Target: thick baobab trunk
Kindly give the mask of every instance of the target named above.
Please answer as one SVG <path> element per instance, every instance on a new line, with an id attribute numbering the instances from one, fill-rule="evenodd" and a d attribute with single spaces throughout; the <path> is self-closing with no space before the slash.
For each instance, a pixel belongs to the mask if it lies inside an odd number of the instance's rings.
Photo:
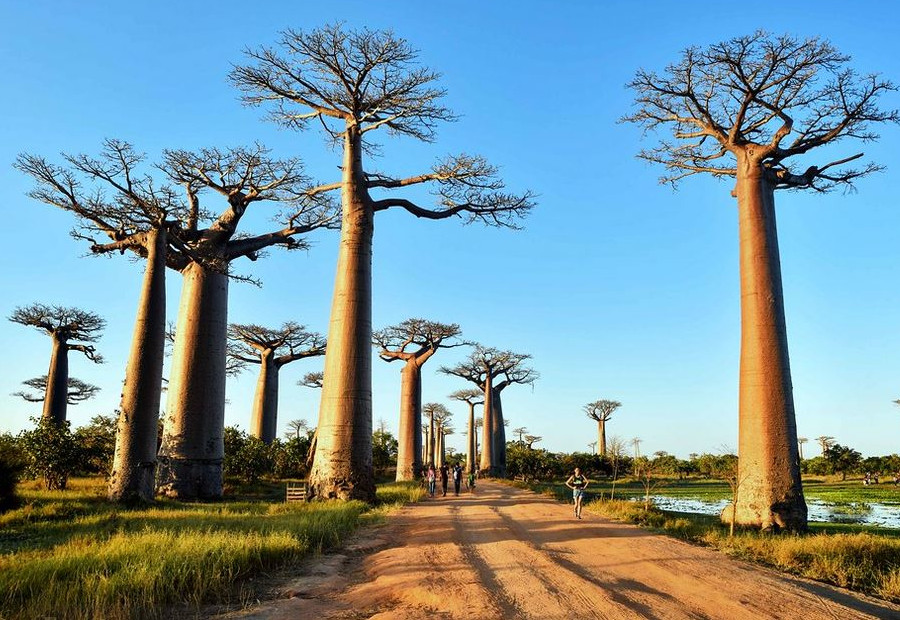
<path id="1" fill-rule="evenodd" d="M 473 403 L 469 403 L 469 414 L 467 426 L 467 446 L 466 469 L 467 472 L 474 472 L 476 465 L 476 440 L 475 417 L 474 410 L 475 406 Z"/>
<path id="2" fill-rule="evenodd" d="M 505 427 L 502 409 L 502 400 L 500 391 L 495 389 L 492 398 L 493 403 L 492 408 L 492 434 L 494 461 L 493 470 L 493 475 L 500 477 L 506 477 L 506 446 Z"/>
<path id="3" fill-rule="evenodd" d="M 279 368 L 274 358 L 274 351 L 268 350 L 261 354 L 260 371 L 253 406 L 250 434 L 260 439 L 267 444 L 271 444 L 277 436 L 277 419 L 279 379 Z"/>
<path id="4" fill-rule="evenodd" d="M 421 455 L 422 451 L 421 426 L 421 368 L 413 358 L 406 363 L 401 372 L 401 394 L 396 481 L 413 480 L 420 474 L 422 468 Z"/>
<path id="5" fill-rule="evenodd" d="M 163 443 L 160 452 L 159 488 L 165 495 L 181 499 L 215 499 L 221 497 L 223 491 L 222 464 L 224 453 L 224 425 L 228 276 L 208 270 L 193 262 L 185 270 L 170 378 Z"/>
<path id="6" fill-rule="evenodd" d="M 482 429 L 482 449 L 480 461 L 480 469 L 484 472 L 491 476 L 495 475 L 495 467 L 493 447 L 493 393 L 492 378 L 489 373 L 485 381 L 484 406 Z"/>
<path id="7" fill-rule="evenodd" d="M 605 456 L 607 451 L 606 446 L 605 420 L 598 420 L 598 455 Z"/>
<path id="8" fill-rule="evenodd" d="M 126 502 L 150 502 L 154 499 L 158 430 L 164 357 L 166 322 L 166 299 L 165 282 L 167 235 L 164 229 L 152 229 L 148 234 L 148 253 L 118 418 L 114 459 L 108 487 L 108 496 L 111 501 Z"/>
<path id="9" fill-rule="evenodd" d="M 61 425 L 65 423 L 67 416 L 68 392 L 68 347 L 65 338 L 57 333 L 52 333 L 52 350 L 42 414 L 42 419 L 51 421 L 56 425 Z"/>
<path id="10" fill-rule="evenodd" d="M 441 467 L 447 464 L 446 457 L 446 444 L 445 442 L 446 436 L 443 431 L 442 427 L 438 435 L 439 441 L 438 460 Z"/>
<path id="11" fill-rule="evenodd" d="M 343 171 L 341 236 L 328 337 L 320 412 L 318 444 L 310 477 L 310 495 L 321 498 L 359 499 L 370 502 L 375 500 L 374 472 L 372 463 L 371 308 L 371 269 L 374 216 L 364 183 L 361 161 L 361 135 L 356 127 L 349 127 L 345 139 Z"/>
<path id="12" fill-rule="evenodd" d="M 739 489 L 735 522 L 765 529 L 802 531 L 806 529 L 807 510 L 802 491 L 794 407 L 793 403 L 774 204 L 774 189 L 759 168 L 739 161 L 740 171 L 735 192 L 738 200 L 739 219 L 741 291 L 741 342 L 739 408 Z"/>

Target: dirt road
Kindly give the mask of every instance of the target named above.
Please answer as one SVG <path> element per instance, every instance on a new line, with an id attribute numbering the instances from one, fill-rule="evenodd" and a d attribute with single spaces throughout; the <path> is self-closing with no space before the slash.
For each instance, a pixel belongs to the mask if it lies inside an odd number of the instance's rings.
<path id="1" fill-rule="evenodd" d="M 722 554 L 644 531 L 634 526 L 604 520 L 585 511 L 583 520 L 575 520 L 568 506 L 529 492 L 485 482 L 474 495 L 439 497 L 405 508 L 386 525 L 371 530 L 340 554 L 332 554 L 313 561 L 284 592 L 285 597 L 227 617 L 277 620 L 290 618 L 465 619 L 531 618 L 538 619 L 699 619 L 758 620 L 900 618 L 900 607 L 803 579 L 794 578 L 727 558 Z"/>

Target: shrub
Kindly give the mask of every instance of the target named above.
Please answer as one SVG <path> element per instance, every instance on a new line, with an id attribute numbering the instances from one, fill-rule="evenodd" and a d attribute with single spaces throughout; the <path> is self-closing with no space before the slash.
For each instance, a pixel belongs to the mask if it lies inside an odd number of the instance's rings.
<path id="1" fill-rule="evenodd" d="M 7 433 L 0 436 L 0 513 L 18 506 L 19 500 L 16 494 L 16 487 L 26 467 L 26 457 L 14 437 Z"/>
<path id="2" fill-rule="evenodd" d="M 47 490 L 65 490 L 69 477 L 79 466 L 79 450 L 70 429 L 70 423 L 67 421 L 59 425 L 48 419 L 32 419 L 37 425 L 35 429 L 21 432 L 17 440 L 26 456 L 27 472 L 31 477 L 43 479 Z"/>

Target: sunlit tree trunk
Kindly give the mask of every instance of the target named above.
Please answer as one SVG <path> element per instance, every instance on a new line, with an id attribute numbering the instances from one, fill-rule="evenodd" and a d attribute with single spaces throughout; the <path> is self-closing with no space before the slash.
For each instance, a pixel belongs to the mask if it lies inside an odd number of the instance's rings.
<path id="1" fill-rule="evenodd" d="M 739 408 L 739 481 L 741 485 L 736 512 L 737 523 L 769 529 L 806 530 L 807 510 L 802 491 L 794 407 L 793 403 L 774 204 L 774 189 L 758 165 L 739 159 L 736 191 L 739 215 L 741 293 L 741 342 Z"/>
<path id="2" fill-rule="evenodd" d="M 152 228 L 148 233 L 147 256 L 145 270 L 117 424 L 115 453 L 108 489 L 108 496 L 111 501 L 127 502 L 138 501 L 148 502 L 153 500 L 155 492 L 155 477 L 157 461 L 157 445 L 164 357 L 166 322 L 166 298 L 165 283 L 167 236 L 165 229 Z"/>
<path id="3" fill-rule="evenodd" d="M 198 263 L 191 263 L 183 272 L 183 286 L 176 330 L 163 443 L 160 453 L 159 488 L 166 495 L 181 499 L 219 499 L 223 493 L 222 464 L 224 452 L 224 422 L 228 276 L 202 268 Z"/>
<path id="4" fill-rule="evenodd" d="M 493 402 L 493 394 L 492 377 L 488 372 L 485 382 L 484 406 L 482 436 L 482 450 L 480 462 L 480 470 L 489 472 L 489 475 L 495 475 L 494 448 L 493 431 L 494 427 Z"/>
<path id="5" fill-rule="evenodd" d="M 266 350 L 260 357 L 260 371 L 253 406 L 250 434 L 260 439 L 267 444 L 271 444 L 277 436 L 277 413 L 278 409 L 279 367 L 275 360 L 274 350 Z"/>
<path id="6" fill-rule="evenodd" d="M 65 337 L 56 331 L 50 335 L 52 339 L 52 348 L 51 359 L 48 373 L 46 393 L 43 404 L 42 418 L 51 421 L 57 425 L 63 424 L 67 419 L 68 389 L 68 347 Z"/>
<path id="7" fill-rule="evenodd" d="M 446 454 L 445 439 L 445 435 L 442 427 L 438 433 L 438 458 L 439 466 L 443 467 L 446 463 Z"/>
<path id="8" fill-rule="evenodd" d="M 414 358 L 406 362 L 401 372 L 401 394 L 396 481 L 413 480 L 420 474 L 422 467 L 421 457 L 422 449 L 421 420 L 421 368 Z"/>
<path id="9" fill-rule="evenodd" d="M 602 420 L 598 420 L 598 452 L 600 456 L 605 456 L 607 452 L 606 445 L 605 420 L 600 419 Z"/>
<path id="10" fill-rule="evenodd" d="M 429 417 L 429 423 L 427 431 L 427 460 L 429 465 L 436 465 L 436 457 L 435 459 L 436 449 L 435 422 L 433 412 Z"/>
<path id="11" fill-rule="evenodd" d="M 467 446 L 466 469 L 467 472 L 471 472 L 475 471 L 476 465 L 476 440 L 475 417 L 474 411 L 475 407 L 474 403 L 469 403 L 469 414 L 467 426 Z"/>
<path id="12" fill-rule="evenodd" d="M 342 193 L 342 226 L 325 361 L 324 379 L 320 411 L 319 437 L 310 478 L 310 494 L 322 498 L 359 499 L 371 502 L 375 500 L 375 487 L 372 460 L 371 348 L 372 344 L 371 293 L 372 240 L 374 231 L 374 215 L 367 192 L 361 162 L 361 134 L 357 126 L 348 126 L 344 142 Z"/>

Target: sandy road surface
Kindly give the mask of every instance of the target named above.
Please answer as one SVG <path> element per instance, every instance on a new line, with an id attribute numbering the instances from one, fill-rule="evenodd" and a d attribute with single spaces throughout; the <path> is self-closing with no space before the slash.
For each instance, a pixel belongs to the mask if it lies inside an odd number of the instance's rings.
<path id="1" fill-rule="evenodd" d="M 900 607 L 806 580 L 797 579 L 729 559 L 722 554 L 584 513 L 584 520 L 575 520 L 568 506 L 529 492 L 486 482 L 472 495 L 439 497 L 404 509 L 384 526 L 371 530 L 341 553 L 314 560 L 284 591 L 284 597 L 227 617 L 277 620 L 290 618 L 465 619 L 528 618 L 541 619 L 697 619 L 758 620 L 900 618 Z"/>

